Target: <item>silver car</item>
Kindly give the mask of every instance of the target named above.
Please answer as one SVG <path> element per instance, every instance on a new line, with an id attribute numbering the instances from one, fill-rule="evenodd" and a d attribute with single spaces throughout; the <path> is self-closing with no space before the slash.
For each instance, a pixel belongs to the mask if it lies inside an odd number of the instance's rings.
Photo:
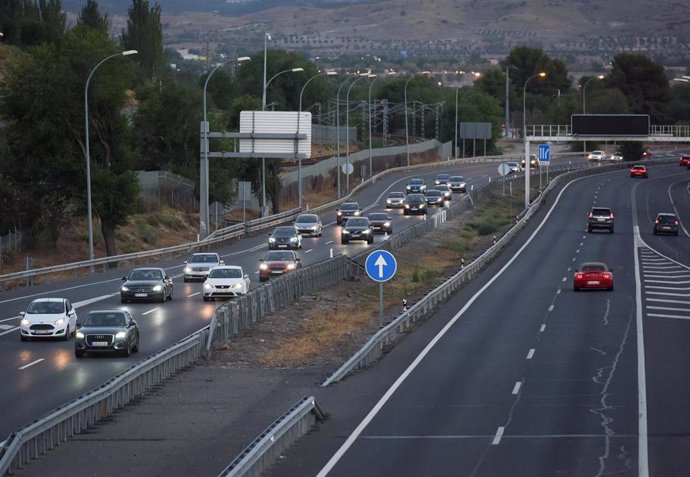
<path id="1" fill-rule="evenodd" d="M 386 209 L 393 208 L 404 208 L 405 196 L 404 192 L 390 192 L 386 199 Z"/>
<path id="2" fill-rule="evenodd" d="M 322 223 L 318 215 L 314 214 L 301 214 L 295 219 L 294 225 L 298 232 L 303 236 L 318 237 L 322 236 Z"/>
<path id="3" fill-rule="evenodd" d="M 224 262 L 217 253 L 195 253 L 188 259 L 190 260 L 184 262 L 185 266 L 183 270 L 184 277 L 182 281 L 187 282 L 191 280 L 197 280 L 204 281 L 207 277 L 211 269 L 217 266 L 224 265 Z"/>

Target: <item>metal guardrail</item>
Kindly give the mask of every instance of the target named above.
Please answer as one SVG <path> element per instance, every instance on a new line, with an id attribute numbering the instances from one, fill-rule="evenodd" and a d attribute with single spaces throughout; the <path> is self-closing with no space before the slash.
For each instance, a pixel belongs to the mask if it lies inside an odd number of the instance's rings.
<path id="1" fill-rule="evenodd" d="M 325 419 L 325 415 L 312 395 L 304 398 L 275 421 L 264 431 L 241 453 L 233 461 L 229 466 L 220 473 L 218 477 L 237 477 L 241 476 L 258 477 L 265 470 L 293 443 L 308 432 L 317 422 Z"/>
<path id="2" fill-rule="evenodd" d="M 164 350 L 151 356 L 95 389 L 67 404 L 59 407 L 46 416 L 16 431 L 5 441 L 0 449 L 0 475 L 10 474 L 44 453 L 52 449 L 72 436 L 88 428 L 167 378 L 179 370 L 193 364 L 203 353 L 205 337 L 210 329 L 206 327 Z"/>

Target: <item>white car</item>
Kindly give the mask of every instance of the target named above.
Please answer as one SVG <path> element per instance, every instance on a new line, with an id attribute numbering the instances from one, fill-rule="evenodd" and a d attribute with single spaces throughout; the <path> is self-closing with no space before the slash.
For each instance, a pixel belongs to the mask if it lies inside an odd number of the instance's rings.
<path id="1" fill-rule="evenodd" d="M 20 335 L 21 341 L 26 341 L 32 338 L 39 337 L 55 337 L 67 340 L 76 330 L 77 315 L 73 306 L 69 300 L 62 298 L 40 298 L 32 301 L 25 312 L 20 312 L 21 319 L 20 328 Z"/>
<path id="2" fill-rule="evenodd" d="M 312 236 L 322 237 L 322 223 L 318 215 L 307 213 L 299 215 L 295 220 L 294 225 L 300 235 L 314 237 Z"/>
<path id="3" fill-rule="evenodd" d="M 616 152 L 612 154 L 609 159 L 611 161 L 623 161 L 623 157 L 622 153 L 618 152 Z"/>
<path id="4" fill-rule="evenodd" d="M 507 162 L 505 163 L 508 167 L 508 174 L 516 174 L 522 171 L 519 163 L 517 162 Z"/>
<path id="5" fill-rule="evenodd" d="M 606 160 L 606 156 L 607 157 L 605 152 L 601 150 L 593 150 L 588 156 L 588 160 L 591 161 L 601 161 Z"/>
<path id="6" fill-rule="evenodd" d="M 250 286 L 250 279 L 248 275 L 244 273 L 242 267 L 238 266 L 221 265 L 216 267 L 211 270 L 203 286 L 203 300 L 208 301 L 220 297 L 234 297 L 247 294 Z"/>
<path id="7" fill-rule="evenodd" d="M 192 280 L 205 280 L 211 269 L 224 264 L 224 262 L 217 253 L 193 253 L 189 260 L 184 262 L 185 266 L 183 270 L 184 275 L 183 280 L 185 282 Z"/>

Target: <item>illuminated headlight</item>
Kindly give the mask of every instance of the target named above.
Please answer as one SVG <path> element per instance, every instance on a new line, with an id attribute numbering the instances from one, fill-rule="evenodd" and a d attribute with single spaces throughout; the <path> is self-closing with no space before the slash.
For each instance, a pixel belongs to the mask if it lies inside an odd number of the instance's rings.
<path id="1" fill-rule="evenodd" d="M 404 204 L 404 207 L 408 209 L 410 208 L 410 205 L 408 204 Z"/>
<path id="2" fill-rule="evenodd" d="M 421 203 L 419 207 L 421 208 L 424 208 L 426 204 L 422 203 L 422 205 Z"/>
<path id="3" fill-rule="evenodd" d="M 262 263 L 259 268 L 261 269 L 259 270 L 268 270 L 268 265 L 264 263 Z"/>
<path id="4" fill-rule="evenodd" d="M 387 199 L 386 202 L 387 204 L 391 204 L 393 202 L 389 199 Z"/>
<path id="5" fill-rule="evenodd" d="M 424 190 L 426 189 L 426 185 L 422 185 L 421 187 L 420 185 L 420 190 Z"/>
<path id="6" fill-rule="evenodd" d="M 337 215 L 340 216 L 342 216 L 342 212 L 341 211 L 337 211 Z"/>
<path id="7" fill-rule="evenodd" d="M 343 229 L 342 231 L 343 235 L 346 235 L 350 233 L 347 229 Z"/>
<path id="8" fill-rule="evenodd" d="M 155 292 L 159 292 L 162 291 L 163 287 L 160 285 L 155 285 L 153 288 L 154 293 Z"/>
<path id="9" fill-rule="evenodd" d="M 30 324 L 29 320 L 25 318 L 21 320 L 21 325 L 24 326 L 29 326 Z"/>
<path id="10" fill-rule="evenodd" d="M 189 274 L 193 271 L 192 270 L 191 267 L 186 266 L 183 271 L 184 273 Z"/>
<path id="11" fill-rule="evenodd" d="M 296 264 L 292 263 L 291 263 L 287 265 L 287 269 L 290 270 L 295 270 L 296 268 Z"/>
<path id="12" fill-rule="evenodd" d="M 270 237 L 269 239 L 269 243 L 275 243 L 276 240 L 274 239 L 276 238 Z"/>
<path id="13" fill-rule="evenodd" d="M 120 331 L 115 335 L 115 339 L 121 340 L 126 338 L 126 332 L 124 331 Z"/>
<path id="14" fill-rule="evenodd" d="M 214 286 L 210 283 L 205 283 L 204 285 L 204 289 L 206 290 L 210 290 L 214 288 Z"/>
<path id="15" fill-rule="evenodd" d="M 354 215 L 357 216 L 361 215 L 361 212 L 358 210 L 354 212 Z"/>
<path id="16" fill-rule="evenodd" d="M 75 336 L 78 339 L 84 339 L 84 335 L 83 332 L 79 331 L 76 331 Z"/>
<path id="17" fill-rule="evenodd" d="M 290 237 L 290 242 L 297 242 L 298 239 L 296 237 L 292 237 L 291 239 Z"/>
<path id="18" fill-rule="evenodd" d="M 465 188 L 466 186 L 466 182 L 465 184 L 464 182 L 459 185 L 460 188 Z"/>
<path id="19" fill-rule="evenodd" d="M 59 325 L 57 326 L 64 324 L 65 320 L 64 318 L 60 318 L 54 322 L 54 325 Z"/>
<path id="20" fill-rule="evenodd" d="M 385 227 L 390 227 L 390 225 L 391 225 L 389 221 L 386 222 L 382 225 Z"/>
<path id="21" fill-rule="evenodd" d="M 122 286 L 121 289 L 121 291 L 126 292 L 130 291 L 129 290 L 129 288 L 125 286 Z"/>
<path id="22" fill-rule="evenodd" d="M 236 283 L 232 285 L 232 289 L 233 288 L 237 289 L 242 288 L 242 283 Z"/>
<path id="23" fill-rule="evenodd" d="M 362 233 L 366 235 L 371 233 L 371 230 L 366 229 L 368 230 L 363 230 Z"/>
<path id="24" fill-rule="evenodd" d="M 410 191 L 411 190 L 411 186 L 406 186 L 406 190 Z"/>

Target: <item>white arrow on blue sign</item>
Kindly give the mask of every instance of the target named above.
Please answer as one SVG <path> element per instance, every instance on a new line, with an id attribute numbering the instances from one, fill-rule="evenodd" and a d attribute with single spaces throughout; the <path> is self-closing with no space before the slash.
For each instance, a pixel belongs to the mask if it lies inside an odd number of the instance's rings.
<path id="1" fill-rule="evenodd" d="M 397 262 L 394 256 L 389 252 L 385 250 L 377 250 L 368 255 L 365 264 L 365 268 L 368 275 L 372 280 L 379 282 L 384 282 L 390 280 L 394 275 L 397 269 Z"/>
<path id="2" fill-rule="evenodd" d="M 549 164 L 550 162 L 550 145 L 548 144 L 540 144 L 538 147 L 538 160 L 540 164 Z"/>

